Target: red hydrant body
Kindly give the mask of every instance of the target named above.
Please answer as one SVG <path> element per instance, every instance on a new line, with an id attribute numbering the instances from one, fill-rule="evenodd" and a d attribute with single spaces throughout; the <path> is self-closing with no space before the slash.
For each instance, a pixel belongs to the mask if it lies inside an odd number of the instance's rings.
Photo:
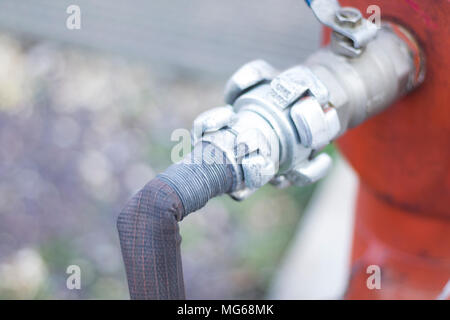
<path id="1" fill-rule="evenodd" d="M 450 69 L 450 2 L 446 0 L 435 1 L 425 0 L 349 0 L 340 2 L 344 6 L 355 6 L 365 14 L 369 5 L 378 5 L 381 9 L 381 18 L 402 25 L 415 35 L 426 56 L 426 79 L 420 87 L 387 110 L 358 127 L 350 131 L 338 141 L 339 148 L 360 176 L 359 196 L 357 202 L 352 257 L 352 270 L 345 298 L 350 299 L 434 299 L 444 294 L 444 288 L 450 279 L 450 92 L 448 73 Z M 366 281 L 371 274 L 367 269 L 371 264 L 381 267 L 381 289 L 369 288 Z"/>

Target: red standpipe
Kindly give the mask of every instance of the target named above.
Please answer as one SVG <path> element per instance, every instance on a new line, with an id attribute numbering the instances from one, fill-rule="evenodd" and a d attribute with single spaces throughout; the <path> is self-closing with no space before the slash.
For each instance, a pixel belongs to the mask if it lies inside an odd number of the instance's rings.
<path id="1" fill-rule="evenodd" d="M 348 285 L 344 298 L 349 299 L 435 299 L 443 294 L 444 287 L 450 280 L 450 90 L 448 73 L 450 69 L 450 0 L 343 0 L 340 5 L 357 7 L 368 18 L 367 9 L 370 5 L 378 5 L 381 9 L 381 18 L 398 24 L 406 28 L 415 35 L 426 56 L 426 75 L 424 83 L 417 89 L 385 111 L 352 130 L 338 140 L 339 149 L 357 172 L 360 178 L 359 194 L 357 199 L 352 256 L 352 267 Z M 374 272 L 366 270 L 371 264 L 381 267 L 381 289 L 368 289 L 367 280 Z M 329 41 L 329 30 L 326 30 L 324 40 Z"/>

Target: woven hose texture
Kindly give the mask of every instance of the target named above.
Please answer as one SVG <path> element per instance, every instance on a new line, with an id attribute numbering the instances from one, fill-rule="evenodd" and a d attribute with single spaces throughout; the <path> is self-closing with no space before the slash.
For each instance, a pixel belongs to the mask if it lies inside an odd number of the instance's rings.
<path id="1" fill-rule="evenodd" d="M 130 200 L 120 214 L 117 223 L 123 258 L 125 265 L 131 299 L 185 299 L 185 294 L 182 269 L 180 248 L 181 240 L 178 223 L 188 214 L 204 206 L 209 199 L 216 196 L 230 191 L 235 183 L 235 177 L 231 165 L 213 163 L 203 160 L 223 155 L 220 150 L 213 148 L 203 148 L 199 154 L 195 152 L 183 162 L 172 165 L 164 172 L 151 181 Z"/>

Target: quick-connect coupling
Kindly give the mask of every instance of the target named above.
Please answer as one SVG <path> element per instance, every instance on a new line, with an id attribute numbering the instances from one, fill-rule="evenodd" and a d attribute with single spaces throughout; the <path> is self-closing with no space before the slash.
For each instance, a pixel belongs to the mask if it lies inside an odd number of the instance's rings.
<path id="1" fill-rule="evenodd" d="M 227 161 L 233 165 L 241 183 L 229 194 L 236 199 L 242 199 L 270 181 L 279 186 L 286 186 L 292 183 L 303 185 L 319 180 L 331 165 L 331 160 L 325 153 L 311 159 L 312 150 L 317 150 L 328 144 L 340 131 L 339 119 L 335 110 L 327 105 L 329 98 L 328 90 L 306 66 L 298 66 L 279 74 L 265 62 L 258 60 L 247 64 L 237 71 L 226 85 L 225 100 L 232 105 L 212 109 L 200 115 L 194 122 L 193 136 L 195 145 L 198 141 L 210 143 L 224 151 L 227 156 Z"/>
<path id="2" fill-rule="evenodd" d="M 335 43 L 343 38 L 336 37 L 331 45 L 319 50 L 308 58 L 305 63 L 280 73 L 266 62 L 258 60 L 249 63 L 240 68 L 227 83 L 225 93 L 226 106 L 207 111 L 194 121 L 193 140 L 207 142 L 224 151 L 228 161 L 232 164 L 239 182 L 230 194 L 234 199 L 243 199 L 267 182 L 283 187 L 293 184 L 301 186 L 315 182 L 326 174 L 331 165 L 331 159 L 326 153 L 317 153 L 325 146 L 348 130 L 389 106 L 397 99 L 418 85 L 423 79 L 423 57 L 413 37 L 404 29 L 392 24 L 384 24 L 369 41 L 364 42 L 357 55 L 343 54 L 340 45 Z"/>
<path id="3" fill-rule="evenodd" d="M 424 77 L 423 56 L 415 40 L 405 29 L 393 24 L 385 25 L 379 30 L 363 18 L 355 8 L 341 8 L 336 0 L 306 0 L 319 20 L 333 30 L 331 45 L 318 51 L 303 64 L 280 73 L 266 62 L 259 60 L 248 63 L 238 70 L 227 83 L 225 93 L 226 106 L 215 108 L 203 113 L 195 120 L 192 134 L 194 149 L 184 160 L 174 164 L 142 188 L 127 204 L 119 216 L 117 224 L 132 299 L 185 299 L 181 260 L 178 221 L 205 205 L 211 198 L 227 193 L 237 200 L 243 199 L 268 182 L 281 187 L 293 184 L 301 186 L 313 183 L 325 175 L 331 165 L 331 157 L 318 151 L 347 130 L 388 107 L 392 102 L 418 85 Z"/>

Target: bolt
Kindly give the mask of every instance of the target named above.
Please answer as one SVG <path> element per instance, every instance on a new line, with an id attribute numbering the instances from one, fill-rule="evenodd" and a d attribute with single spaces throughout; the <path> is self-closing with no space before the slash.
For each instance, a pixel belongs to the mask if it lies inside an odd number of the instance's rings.
<path id="1" fill-rule="evenodd" d="M 358 9 L 351 7 L 343 7 L 336 12 L 336 19 L 338 24 L 342 26 L 354 27 L 360 24 L 362 19 L 362 17 L 361 13 Z"/>

